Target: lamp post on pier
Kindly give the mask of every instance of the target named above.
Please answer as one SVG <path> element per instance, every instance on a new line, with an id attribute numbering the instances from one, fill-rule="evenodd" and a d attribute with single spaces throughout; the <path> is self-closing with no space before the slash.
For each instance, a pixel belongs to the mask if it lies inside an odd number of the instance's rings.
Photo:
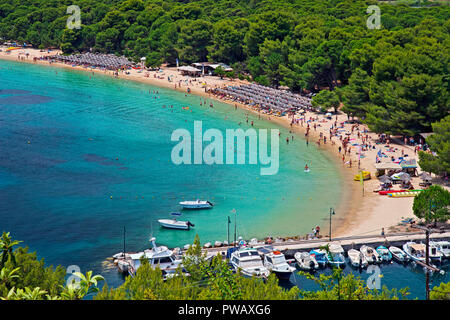
<path id="1" fill-rule="evenodd" d="M 333 240 L 332 239 L 331 237 L 332 225 L 332 215 L 336 215 L 335 214 L 334 208 L 330 208 L 330 212 L 329 215 L 330 213 L 329 230 L 329 241 Z"/>

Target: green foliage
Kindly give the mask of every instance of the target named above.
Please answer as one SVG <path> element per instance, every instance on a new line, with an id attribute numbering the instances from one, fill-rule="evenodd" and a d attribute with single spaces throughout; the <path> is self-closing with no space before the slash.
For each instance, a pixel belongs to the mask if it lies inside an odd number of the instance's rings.
<path id="1" fill-rule="evenodd" d="M 340 103 L 340 99 L 338 94 L 336 91 L 322 90 L 317 95 L 313 97 L 312 101 L 312 105 L 319 108 L 322 112 L 326 112 L 331 108 L 333 108 L 335 113 L 339 107 Z"/>
<path id="2" fill-rule="evenodd" d="M 436 155 L 420 152 L 419 155 L 420 160 L 419 163 L 422 169 L 427 172 L 431 172 L 439 175 L 442 174 L 450 174 L 450 116 L 447 116 L 439 122 L 437 122 L 432 124 L 434 134 L 429 136 L 426 141 L 430 148 Z"/>
<path id="3" fill-rule="evenodd" d="M 430 300 L 450 300 L 450 282 L 446 283 L 441 283 L 439 286 L 435 286 L 430 292 Z"/>
<path id="4" fill-rule="evenodd" d="M 434 185 L 421 192 L 414 198 L 413 207 L 413 212 L 418 218 L 430 221 L 447 221 L 450 217 L 450 192 L 440 186 Z"/>
<path id="5" fill-rule="evenodd" d="M 236 73 L 218 74 L 222 76 L 246 78 L 264 85 L 277 86 L 282 85 L 296 91 L 335 92 L 338 87 L 343 90 L 336 91 L 344 105 L 343 111 L 362 120 L 374 131 L 392 134 L 410 135 L 431 130 L 431 124 L 445 117 L 449 111 L 448 79 L 450 12 L 449 6 L 409 7 L 416 6 L 414 0 L 402 5 L 392 5 L 378 2 L 382 13 L 382 29 L 372 31 L 366 27 L 367 2 L 362 0 L 272 0 L 262 1 L 212 0 L 181 1 L 175 0 L 109 0 L 105 3 L 98 0 L 76 0 L 71 3 L 80 7 L 82 27 L 78 30 L 67 30 L 66 3 L 41 0 L 10 0 L 0 6 L 0 38 L 30 43 L 37 47 L 59 47 L 66 53 L 89 51 L 123 54 L 136 61 L 145 56 L 147 67 L 157 67 L 164 63 L 174 65 L 177 57 L 182 64 L 207 61 L 222 62 L 238 67 Z M 334 102 L 323 99 L 319 105 L 336 108 L 336 96 L 322 96 Z M 429 167 L 448 173 L 448 163 L 432 162 Z"/>

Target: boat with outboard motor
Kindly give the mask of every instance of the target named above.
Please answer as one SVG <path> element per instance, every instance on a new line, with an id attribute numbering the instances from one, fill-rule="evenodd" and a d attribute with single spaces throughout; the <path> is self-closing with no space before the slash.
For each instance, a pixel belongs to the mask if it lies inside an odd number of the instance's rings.
<path id="1" fill-rule="evenodd" d="M 307 252 L 297 252 L 293 255 L 300 269 L 308 271 L 316 270 L 320 267 L 318 262 L 316 261 L 315 256 Z"/>
<path id="2" fill-rule="evenodd" d="M 381 261 L 381 259 L 379 255 L 374 248 L 371 247 L 366 245 L 364 245 L 360 247 L 360 251 L 364 256 L 368 262 L 369 264 L 380 263 Z"/>
<path id="3" fill-rule="evenodd" d="M 389 250 L 392 255 L 392 256 L 396 261 L 401 263 L 406 262 L 410 260 L 409 256 L 401 249 L 397 247 L 393 246 L 391 246 L 390 245 Z"/>
<path id="4" fill-rule="evenodd" d="M 198 199 L 194 201 L 183 201 L 178 203 L 184 208 L 182 209 L 208 209 L 213 207 L 214 205 L 209 201 L 207 201 L 199 200 Z"/>
<path id="5" fill-rule="evenodd" d="M 175 219 L 159 219 L 158 221 L 162 227 L 170 229 L 186 230 L 190 230 L 190 228 L 196 226 L 189 221 L 179 221 Z"/>
<path id="6" fill-rule="evenodd" d="M 368 262 L 364 255 L 359 251 L 354 249 L 350 249 L 347 253 L 348 253 L 348 255 L 351 265 L 356 268 L 364 268 L 368 266 Z"/>

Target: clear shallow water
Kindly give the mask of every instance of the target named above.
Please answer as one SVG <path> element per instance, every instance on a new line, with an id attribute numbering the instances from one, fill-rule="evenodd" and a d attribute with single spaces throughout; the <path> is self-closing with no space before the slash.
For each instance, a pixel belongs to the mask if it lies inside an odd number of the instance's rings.
<path id="1" fill-rule="evenodd" d="M 287 145 L 285 139 L 289 131 L 250 114 L 248 125 L 245 121 L 245 112 L 215 101 L 212 109 L 208 103 L 200 107 L 201 98 L 170 90 L 95 74 L 0 60 L 0 229 L 10 231 L 15 239 L 21 239 L 50 264 L 79 265 L 82 271 L 91 270 L 105 275 L 110 284 L 121 282 L 114 269 L 103 263 L 105 258 L 123 250 L 123 226 L 126 227 L 127 250 L 139 250 L 148 247 L 150 234 L 156 236 L 158 243 L 172 247 L 192 243 L 197 232 L 203 242 L 227 239 L 227 216 L 235 217 L 229 211 L 237 209 L 237 233 L 245 238 L 284 235 L 298 235 L 310 232 L 312 227 L 324 224 L 330 207 L 338 207 L 340 196 L 340 171 L 326 153 L 311 145 L 307 147 L 304 140 L 298 137 Z M 174 129 L 185 128 L 193 133 L 193 123 L 202 119 L 204 130 L 215 127 L 225 133 L 226 129 L 249 128 L 253 119 L 255 128 L 277 128 L 281 130 L 279 174 L 271 176 L 260 176 L 260 165 L 175 165 L 170 161 L 171 150 L 177 144 L 169 139 Z M 169 217 L 167 213 L 179 210 L 178 201 L 197 198 L 208 199 L 216 204 L 213 210 L 183 212 L 182 220 L 191 220 L 196 226 L 192 231 L 163 230 L 158 226 L 157 219 Z M 307 174 L 302 171 L 306 161 L 312 170 Z M 231 224 L 230 238 L 234 232 Z M 191 110 L 182 110 L 187 105 Z"/>

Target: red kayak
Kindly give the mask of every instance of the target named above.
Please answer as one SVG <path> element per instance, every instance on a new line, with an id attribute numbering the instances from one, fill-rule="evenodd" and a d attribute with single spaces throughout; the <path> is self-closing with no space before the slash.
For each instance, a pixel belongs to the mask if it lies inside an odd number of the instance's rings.
<path id="1" fill-rule="evenodd" d="M 380 194 L 378 195 L 386 195 L 390 193 L 404 192 L 409 190 L 404 190 L 404 189 L 402 190 L 386 190 L 377 192 Z"/>

